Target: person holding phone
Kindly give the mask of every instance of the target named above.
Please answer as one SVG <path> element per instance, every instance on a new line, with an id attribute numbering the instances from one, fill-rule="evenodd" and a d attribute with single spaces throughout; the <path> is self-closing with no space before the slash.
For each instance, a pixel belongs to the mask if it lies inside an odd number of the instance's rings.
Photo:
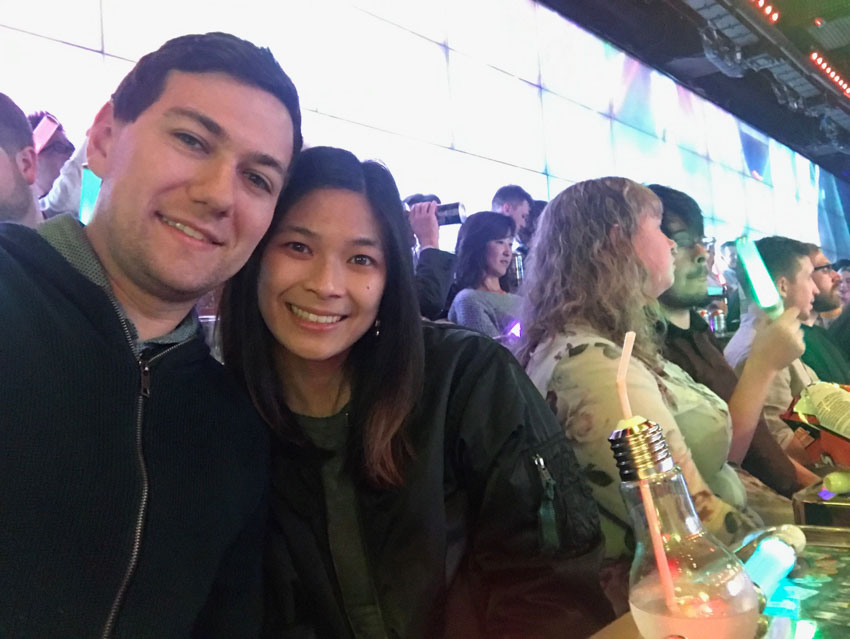
<path id="1" fill-rule="evenodd" d="M 421 316 L 435 321 L 441 317 L 452 282 L 454 273 L 455 255 L 439 248 L 439 233 L 440 221 L 437 215 L 440 199 L 434 194 L 416 194 L 405 199 L 405 203 L 408 207 L 408 222 L 415 241 L 415 264 L 414 273 Z"/>
<path id="2" fill-rule="evenodd" d="M 304 151 L 280 200 L 269 232 L 244 268 L 226 285 L 220 309 L 224 363 L 250 394 L 272 433 L 271 515 L 267 537 L 265 637 L 308 636 L 329 639 L 396 637 L 419 639 L 448 636 L 469 638 L 589 636 L 613 616 L 598 584 L 600 538 L 598 515 L 570 448 L 549 409 L 509 352 L 489 339 L 458 327 L 420 321 L 401 200 L 390 172 L 377 162 L 361 162 L 346 150 L 316 146 Z"/>

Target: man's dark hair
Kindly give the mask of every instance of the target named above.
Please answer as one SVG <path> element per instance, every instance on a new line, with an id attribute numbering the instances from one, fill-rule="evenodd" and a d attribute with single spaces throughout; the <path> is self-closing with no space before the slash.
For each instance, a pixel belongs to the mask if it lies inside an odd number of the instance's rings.
<path id="1" fill-rule="evenodd" d="M 115 119 L 126 122 L 133 122 L 162 95 L 168 74 L 172 71 L 181 71 L 189 73 L 224 73 L 249 85 L 257 87 L 274 95 L 287 109 L 293 124 L 293 160 L 297 157 L 302 145 L 300 104 L 296 88 L 269 50 L 227 33 L 214 33 L 186 35 L 169 40 L 157 50 L 142 57 L 135 66 L 122 81 L 112 96 Z"/>
<path id="2" fill-rule="evenodd" d="M 480 285 L 485 275 L 487 248 L 488 241 L 503 239 L 514 234 L 516 230 L 514 219 L 499 213 L 485 211 L 477 213 L 468 217 L 459 231 L 456 252 L 455 283 L 458 291 L 468 288 L 475 288 Z"/>
<path id="3" fill-rule="evenodd" d="M 7 95 L 0 93 L 0 145 L 7 154 L 13 155 L 27 146 L 33 146 L 32 129 L 24 113 Z"/>
<path id="4" fill-rule="evenodd" d="M 736 246 L 736 242 L 735 240 L 731 240 L 721 244 L 720 248 L 722 249 L 726 249 L 735 248 Z"/>
<path id="5" fill-rule="evenodd" d="M 44 117 L 48 115 L 54 119 L 59 125 L 57 130 L 64 130 L 63 126 L 55 116 L 46 111 L 42 110 L 27 115 L 27 118 L 32 129 L 34 131 Z"/>
<path id="6" fill-rule="evenodd" d="M 850 259 L 843 258 L 836 261 L 833 265 L 836 271 L 840 271 L 850 269 Z"/>
<path id="7" fill-rule="evenodd" d="M 771 236 L 756 240 L 755 245 L 759 252 L 767 270 L 774 282 L 783 276 L 790 280 L 795 278 L 800 268 L 800 258 L 810 256 L 809 244 L 794 239 L 781 236 Z M 754 299 L 751 283 L 741 261 L 736 270 L 740 282 L 749 299 Z"/>
<path id="8" fill-rule="evenodd" d="M 663 213 L 661 228 L 665 235 L 670 236 L 669 226 L 670 214 L 678 216 L 690 231 L 701 238 L 704 234 L 704 222 L 702 212 L 698 204 L 693 198 L 681 191 L 668 187 L 656 184 L 651 184 L 646 186 L 662 201 Z"/>
<path id="9" fill-rule="evenodd" d="M 441 199 L 437 195 L 433 194 L 428 194 L 416 193 L 405 198 L 404 202 L 409 208 L 416 204 L 430 202 L 435 202 L 438 204 L 442 204 Z"/>
<path id="10" fill-rule="evenodd" d="M 502 205 L 506 203 L 517 204 L 524 201 L 528 203 L 530 208 L 533 204 L 533 200 L 530 194 L 521 187 L 517 185 L 507 185 L 498 189 L 492 199 L 492 206 L 493 210 L 500 209 Z"/>

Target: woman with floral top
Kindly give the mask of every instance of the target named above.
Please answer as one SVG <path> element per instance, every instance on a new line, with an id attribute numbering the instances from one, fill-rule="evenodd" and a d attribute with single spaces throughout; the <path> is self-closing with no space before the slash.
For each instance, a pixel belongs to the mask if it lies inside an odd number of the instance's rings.
<path id="1" fill-rule="evenodd" d="M 727 403 L 660 355 L 658 296 L 673 284 L 673 242 L 661 232 L 662 207 L 657 197 L 643 186 L 623 178 L 603 178 L 574 184 L 556 197 L 539 220 L 526 279 L 527 287 L 523 342 L 519 356 L 533 382 L 544 395 L 574 445 L 576 454 L 600 506 L 609 564 L 605 587 L 615 604 L 621 603 L 615 592 L 627 579 L 628 558 L 634 549 L 629 519 L 619 492 L 619 478 L 607 439 L 621 417 L 615 380 L 624 334 L 632 329 L 637 336 L 626 382 L 633 412 L 661 424 L 675 462 L 680 466 L 703 525 L 726 544 L 734 544 L 763 521 L 748 505 L 748 490 L 768 494 L 758 502 L 780 503 L 792 517 L 789 502 L 753 478 L 735 470 L 727 462 L 732 430 Z"/>

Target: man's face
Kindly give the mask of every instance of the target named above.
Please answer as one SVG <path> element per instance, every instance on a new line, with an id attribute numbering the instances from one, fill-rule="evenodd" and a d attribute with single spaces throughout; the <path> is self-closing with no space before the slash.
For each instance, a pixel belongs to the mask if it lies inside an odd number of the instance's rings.
<path id="1" fill-rule="evenodd" d="M 32 149 L 25 149 L 14 155 L 8 153 L 0 146 L 0 222 L 5 221 L 20 222 L 25 219 L 34 207 L 34 202 L 28 179 L 21 167 L 22 157 L 27 151 L 33 159 L 35 155 Z M 35 169 L 33 165 L 32 172 L 33 177 Z"/>
<path id="2" fill-rule="evenodd" d="M 843 305 L 850 304 L 850 269 L 842 269 L 839 274 L 841 279 L 839 286 L 839 294 Z"/>
<path id="3" fill-rule="evenodd" d="M 674 256 L 674 281 L 672 286 L 659 297 L 660 301 L 667 306 L 673 308 L 688 308 L 701 304 L 707 298 L 707 250 L 703 240 L 701 229 L 689 229 L 680 216 L 672 213 L 665 213 L 666 233 L 676 244 L 676 252 Z"/>
<path id="4" fill-rule="evenodd" d="M 819 250 L 809 256 L 813 265 L 812 278 L 817 288 L 813 306 L 814 310 L 819 313 L 831 311 L 841 306 L 841 299 L 839 293 L 841 278 L 824 254 Z"/>
<path id="5" fill-rule="evenodd" d="M 503 207 L 503 213 L 513 219 L 516 225 L 516 230 L 518 231 L 524 227 L 526 223 L 526 220 L 530 212 L 530 203 L 524 200 L 518 203 L 506 203 Z"/>
<path id="6" fill-rule="evenodd" d="M 288 110 L 274 95 L 221 73 L 192 73 L 170 72 L 161 96 L 132 123 L 115 121 L 110 104 L 100 112 L 89 136 L 88 164 L 103 181 L 94 216 L 86 231 L 116 288 L 126 295 L 141 295 L 167 302 L 191 302 L 233 275 L 246 261 L 269 226 L 293 152 L 293 126 Z"/>
<path id="7" fill-rule="evenodd" d="M 785 307 L 795 306 L 800 310 L 799 319 L 805 321 L 811 317 L 814 299 L 818 289 L 812 277 L 813 271 L 812 260 L 808 257 L 801 257 L 795 276 L 791 279 L 781 276 L 776 284 Z"/>
<path id="8" fill-rule="evenodd" d="M 38 170 L 36 180 L 32 188 L 37 198 L 43 197 L 49 191 L 59 174 L 62 167 L 74 152 L 74 146 L 68 139 L 63 129 L 59 128 L 54 133 L 38 154 Z"/>

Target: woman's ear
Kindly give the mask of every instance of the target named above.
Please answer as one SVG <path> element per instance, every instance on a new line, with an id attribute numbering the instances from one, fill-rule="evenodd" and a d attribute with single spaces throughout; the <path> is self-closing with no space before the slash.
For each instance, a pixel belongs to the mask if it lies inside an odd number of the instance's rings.
<path id="1" fill-rule="evenodd" d="M 98 112 L 88 133 L 87 156 L 87 164 L 90 170 L 102 180 L 107 172 L 112 145 L 116 134 L 116 122 L 114 116 L 114 107 L 111 99 Z"/>

